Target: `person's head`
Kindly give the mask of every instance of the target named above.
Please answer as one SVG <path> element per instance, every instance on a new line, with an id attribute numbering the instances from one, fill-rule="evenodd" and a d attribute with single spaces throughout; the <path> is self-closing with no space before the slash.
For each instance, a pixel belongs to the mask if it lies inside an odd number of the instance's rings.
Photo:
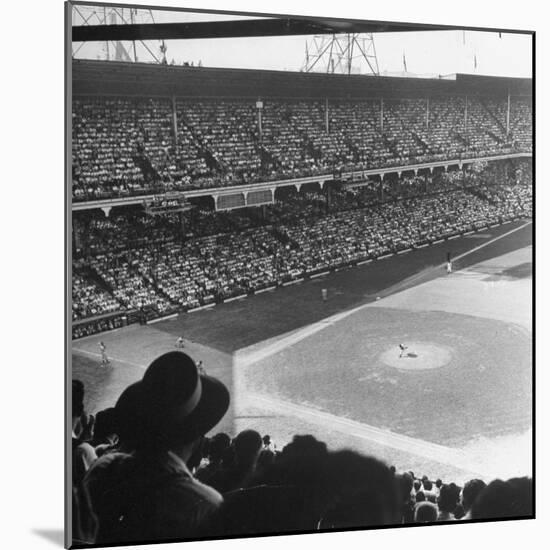
<path id="1" fill-rule="evenodd" d="M 415 507 L 414 519 L 415 523 L 429 523 L 437 521 L 438 514 L 438 510 L 437 506 L 433 503 L 426 501 L 418 503 Z"/>
<path id="2" fill-rule="evenodd" d="M 269 446 L 271 443 L 271 436 L 266 434 L 266 435 L 263 436 L 262 441 L 264 446 Z"/>
<path id="3" fill-rule="evenodd" d="M 436 489 L 441 489 L 441 488 L 443 484 L 442 480 L 438 478 L 435 483 L 435 486 L 438 488 Z"/>
<path id="4" fill-rule="evenodd" d="M 77 436 L 81 435 L 82 425 L 81 427 L 80 420 L 84 413 L 84 387 L 83 383 L 79 380 L 72 380 L 72 426 L 73 434 Z"/>
<path id="5" fill-rule="evenodd" d="M 228 434 L 222 432 L 214 435 L 211 439 L 209 445 L 208 451 L 209 455 L 209 459 L 211 463 L 219 463 L 222 461 L 225 451 L 229 448 L 231 444 L 231 440 Z"/>
<path id="6" fill-rule="evenodd" d="M 120 397 L 115 407 L 122 437 L 136 450 L 151 453 L 160 453 L 170 450 L 186 460 L 193 454 L 202 437 L 220 421 L 229 407 L 229 393 L 226 387 L 217 379 L 204 375 L 200 375 L 194 362 L 187 354 L 177 351 L 173 351 L 161 355 L 150 364 L 141 380 L 128 387 Z"/>
<path id="7" fill-rule="evenodd" d="M 415 493 L 421 490 L 422 484 L 420 480 L 414 480 L 414 484 L 413 485 L 415 492 Z"/>
<path id="8" fill-rule="evenodd" d="M 374 526 L 391 524 L 399 521 L 402 503 L 397 479 L 386 464 L 372 457 L 362 455 L 352 451 L 339 451 L 329 453 L 325 464 L 324 481 L 327 491 L 329 504 L 324 515 L 323 527 L 337 527 Z"/>
<path id="9" fill-rule="evenodd" d="M 525 477 L 521 478 L 513 478 L 507 481 L 503 481 L 498 479 L 493 481 L 478 494 L 471 508 L 471 515 L 472 519 L 482 519 L 512 517 L 519 517 L 532 516 L 532 479 Z"/>
<path id="10" fill-rule="evenodd" d="M 254 430 L 243 430 L 235 438 L 233 442 L 236 462 L 241 466 L 250 467 L 255 465 L 262 447 L 262 439 L 260 434 Z"/>
<path id="11" fill-rule="evenodd" d="M 401 475 L 395 477 L 397 481 L 399 486 L 402 502 L 406 502 L 410 500 L 413 487 L 413 480 L 408 473 L 404 473 Z"/>
<path id="12" fill-rule="evenodd" d="M 447 513 L 452 513 L 455 509 L 458 502 L 458 496 L 454 488 L 449 485 L 443 485 L 440 490 L 439 496 L 437 500 L 438 506 L 441 511 Z"/>
<path id="13" fill-rule="evenodd" d="M 98 412 L 95 417 L 94 432 L 94 441 L 97 443 L 111 443 L 117 433 L 116 414 L 114 406 Z"/>
<path id="14" fill-rule="evenodd" d="M 259 469 L 265 469 L 271 467 L 275 462 L 275 453 L 268 449 L 263 449 L 260 453 L 258 458 L 257 465 Z"/>
<path id="15" fill-rule="evenodd" d="M 282 454 L 286 457 L 294 457 L 306 459 L 327 455 L 327 447 L 325 443 L 317 440 L 313 435 L 295 435 L 292 441 L 283 448 Z"/>
<path id="16" fill-rule="evenodd" d="M 481 492 L 487 486 L 485 482 L 479 479 L 472 479 L 465 484 L 462 492 L 461 501 L 465 512 L 468 512 L 471 508 L 477 497 Z"/>
<path id="17" fill-rule="evenodd" d="M 425 491 L 431 491 L 433 487 L 433 486 L 432 482 L 429 479 L 425 478 L 427 479 L 423 479 L 423 487 Z"/>

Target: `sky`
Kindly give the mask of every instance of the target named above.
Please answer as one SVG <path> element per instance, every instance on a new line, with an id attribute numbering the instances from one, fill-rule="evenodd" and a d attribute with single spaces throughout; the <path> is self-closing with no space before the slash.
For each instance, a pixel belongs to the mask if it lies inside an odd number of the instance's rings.
<path id="1" fill-rule="evenodd" d="M 426 31 L 401 33 L 376 33 L 374 39 L 380 74 L 396 74 L 404 71 L 404 58 L 408 74 L 432 76 L 461 73 L 522 77 L 531 77 L 531 36 L 509 33 L 501 33 L 472 31 Z M 167 49 L 166 56 L 169 63 L 173 60 L 177 65 L 187 61 L 209 67 L 242 68 L 300 71 L 304 66 L 306 41 L 310 54 L 315 51 L 311 36 L 294 36 L 290 37 L 275 37 L 185 40 L 171 40 L 166 42 Z M 246 17 L 185 12 L 165 11 L 147 12 L 143 10 L 133 15 L 136 22 L 165 22 L 243 19 Z M 75 57 L 97 59 L 106 57 L 107 49 L 104 43 L 74 44 Z M 139 41 L 136 46 L 137 60 L 147 62 L 155 61 L 153 57 Z M 94 9 L 80 7 L 81 13 L 74 15 L 73 24 L 80 24 L 82 15 L 87 17 Z M 160 59 L 160 42 L 147 42 L 149 49 Z M 130 7 L 116 13 L 117 23 L 121 22 L 120 15 L 130 22 Z M 89 22 L 97 24 L 103 16 L 103 8 L 98 8 Z M 132 43 L 123 43 L 130 55 L 134 55 Z M 111 59 L 115 48 L 111 44 L 109 48 Z M 113 22 L 111 14 L 107 13 L 108 21 Z"/>

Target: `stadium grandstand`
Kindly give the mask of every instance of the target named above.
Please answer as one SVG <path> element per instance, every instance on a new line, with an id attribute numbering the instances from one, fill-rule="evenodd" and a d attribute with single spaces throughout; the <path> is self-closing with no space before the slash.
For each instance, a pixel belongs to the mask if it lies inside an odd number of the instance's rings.
<path id="1" fill-rule="evenodd" d="M 530 313 L 522 316 L 529 300 L 533 198 L 533 111 L 531 79 L 458 74 L 436 79 L 201 67 L 74 58 L 72 62 L 72 169 L 69 192 L 72 202 L 73 541 L 76 545 L 125 543 L 533 516 L 530 459 L 508 465 L 531 429 Z"/>
<path id="2" fill-rule="evenodd" d="M 532 124 L 531 83 L 526 79 L 457 76 L 453 79 L 427 80 L 200 68 L 76 60 L 73 67 L 73 171 L 72 178 L 75 267 L 73 286 L 74 337 L 138 320 L 141 307 L 149 318 L 198 307 L 343 265 L 380 256 L 494 223 L 531 214 L 530 168 Z M 390 239 L 380 224 L 415 206 L 447 215 L 450 221 L 439 224 L 427 214 L 418 216 L 419 230 L 412 236 L 409 222 Z M 316 233 L 334 232 L 332 245 L 319 243 Z M 346 252 L 340 245 L 351 235 L 342 221 L 353 227 L 354 241 Z M 379 216 L 360 227 L 353 220 L 370 212 Z M 150 216 L 154 201 L 163 203 L 164 216 Z M 311 229 L 303 222 L 302 210 L 311 211 Z M 212 255 L 220 259 L 214 271 L 208 268 Z M 486 197 L 479 193 L 480 181 L 489 186 Z M 491 192 L 502 194 L 502 201 L 491 200 Z M 140 96 L 135 95 L 135 81 L 140 82 Z M 162 243 L 153 256 L 147 250 Z M 457 207 L 468 219 L 457 218 Z M 118 243 L 116 251 L 111 242 L 114 235 Z"/>

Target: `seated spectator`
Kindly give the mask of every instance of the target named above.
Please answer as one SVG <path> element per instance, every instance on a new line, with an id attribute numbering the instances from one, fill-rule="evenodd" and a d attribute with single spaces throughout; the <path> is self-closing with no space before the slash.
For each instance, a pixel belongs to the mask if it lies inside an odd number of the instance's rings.
<path id="1" fill-rule="evenodd" d="M 426 497 L 423 491 L 421 490 L 420 490 L 416 492 L 415 499 L 416 503 L 422 502 L 426 501 Z"/>
<path id="2" fill-rule="evenodd" d="M 438 509 L 436 504 L 426 501 L 424 501 L 416 504 L 415 511 L 414 519 L 415 523 L 432 523 L 437 521 L 438 517 Z"/>
<path id="3" fill-rule="evenodd" d="M 117 403 L 121 435 L 127 441 L 132 441 L 133 454 L 109 453 L 100 458 L 88 472 L 85 483 L 98 524 L 97 544 L 196 538 L 203 535 L 201 530 L 208 519 L 222 504 L 223 499 L 217 491 L 194 478 L 187 464 L 201 443 L 201 438 L 221 420 L 229 406 L 229 395 L 225 386 L 215 378 L 200 376 L 192 359 L 184 353 L 174 351 L 164 354 L 153 361 L 140 381 L 133 384 L 122 403 Z"/>
<path id="4" fill-rule="evenodd" d="M 225 433 L 219 433 L 211 437 L 208 448 L 208 463 L 204 466 L 198 469 L 196 477 L 204 483 L 209 484 L 209 479 L 221 469 L 222 461 L 228 450 L 231 444 L 231 438 Z"/>
<path id="5" fill-rule="evenodd" d="M 443 485 L 440 490 L 440 493 L 437 499 L 437 502 L 439 510 L 438 521 L 454 521 L 455 519 L 453 513 L 458 503 L 458 496 L 456 491 L 451 485 Z"/>
<path id="6" fill-rule="evenodd" d="M 93 415 L 86 415 L 84 409 L 84 384 L 79 380 L 72 380 L 72 444 L 73 450 L 72 454 L 73 468 L 73 486 L 79 487 L 88 469 L 97 457 L 93 447 L 89 442 L 92 437 L 94 421 Z"/>
<path id="7" fill-rule="evenodd" d="M 530 478 L 524 477 L 522 478 L 514 478 L 504 481 L 498 479 L 493 481 L 479 493 L 471 508 L 471 519 L 490 519 L 514 517 L 531 517 L 533 513 L 532 482 Z"/>
<path id="8" fill-rule="evenodd" d="M 402 517 L 402 523 L 408 524 L 409 523 L 413 523 L 414 519 L 414 511 L 415 503 L 412 495 L 413 489 L 413 479 L 409 473 L 404 473 L 396 478 L 399 484 L 400 493 L 402 505 L 401 513 Z"/>
<path id="9" fill-rule="evenodd" d="M 388 525 L 400 522 L 401 516 L 399 488 L 394 475 L 388 466 L 373 457 L 363 456 L 350 450 L 329 453 L 325 477 L 326 481 L 321 483 L 328 491 L 328 502 L 320 523 L 320 528 L 341 528 Z"/>
<path id="10" fill-rule="evenodd" d="M 272 441 L 271 436 L 267 434 L 263 436 L 262 441 L 263 444 L 262 447 L 263 450 L 268 450 L 274 452 L 275 452 L 276 448 L 276 444 Z"/>
<path id="11" fill-rule="evenodd" d="M 91 543 L 95 535 L 96 526 L 92 516 L 90 502 L 86 493 L 82 486 L 83 480 L 86 473 L 95 461 L 97 457 L 93 447 L 88 441 L 92 436 L 94 417 L 86 415 L 84 409 L 84 398 L 85 392 L 83 383 L 79 380 L 72 380 L 72 387 L 72 516 L 72 523 L 73 539 L 82 543 Z"/>
<path id="12" fill-rule="evenodd" d="M 246 486 L 248 482 L 255 472 L 258 459 L 262 445 L 262 440 L 260 434 L 253 430 L 244 430 L 237 435 L 233 442 L 234 460 L 232 464 L 220 469 L 213 475 L 209 479 L 210 485 L 222 493 L 225 493 Z"/>
<path id="13" fill-rule="evenodd" d="M 111 407 L 98 412 L 95 417 L 95 420 L 93 434 L 93 438 L 90 442 L 94 448 L 97 456 L 101 456 L 107 452 L 113 451 L 117 448 L 118 438 L 116 433 L 117 429 L 116 422 L 116 414 L 115 409 Z"/>
<path id="14" fill-rule="evenodd" d="M 433 483 L 425 476 L 424 475 L 422 482 L 423 490 L 426 500 L 430 501 L 431 502 L 436 503 L 437 499 L 437 494 L 435 490 L 434 489 Z"/>
<path id="15" fill-rule="evenodd" d="M 276 453 L 268 449 L 263 449 L 260 453 L 257 464 L 257 468 L 260 472 L 265 470 L 274 464 L 276 457 Z"/>
<path id="16" fill-rule="evenodd" d="M 462 519 L 471 519 L 471 508 L 477 497 L 485 488 L 487 486 L 485 482 L 479 479 L 472 479 L 465 484 L 462 491 L 461 496 L 461 501 L 464 511 L 464 515 Z"/>

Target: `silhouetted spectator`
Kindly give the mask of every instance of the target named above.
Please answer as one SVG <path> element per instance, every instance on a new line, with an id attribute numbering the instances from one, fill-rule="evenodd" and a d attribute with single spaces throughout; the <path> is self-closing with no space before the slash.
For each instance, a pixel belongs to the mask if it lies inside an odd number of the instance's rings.
<path id="1" fill-rule="evenodd" d="M 489 519 L 513 517 L 531 517 L 533 513 L 532 486 L 532 479 L 525 477 L 521 478 L 514 478 L 504 481 L 498 479 L 493 481 L 479 493 L 471 508 L 471 519 Z"/>
<path id="2" fill-rule="evenodd" d="M 129 542 L 195 538 L 202 536 L 202 529 L 212 514 L 221 506 L 223 499 L 218 492 L 195 479 L 187 464 L 200 446 L 202 437 L 221 420 L 229 406 L 229 393 L 221 382 L 209 376 L 200 376 L 192 359 L 184 353 L 173 351 L 160 356 L 151 363 L 141 380 L 128 388 L 117 404 L 121 434 L 128 446 L 134 447 L 134 454 L 110 453 L 100 458 L 88 472 L 85 482 L 99 527 L 95 543 Z"/>
<path id="3" fill-rule="evenodd" d="M 259 456 L 262 445 L 262 440 L 260 434 L 253 430 L 244 430 L 237 435 L 233 441 L 234 461 L 232 465 L 223 468 L 210 477 L 210 484 L 219 491 L 223 493 L 237 489 L 246 486 L 249 480 L 255 473 L 257 461 Z"/>
<path id="4" fill-rule="evenodd" d="M 208 451 L 208 464 L 200 468 L 197 473 L 196 477 L 201 481 L 208 484 L 211 477 L 218 472 L 221 467 L 223 458 L 231 444 L 231 440 L 228 434 L 224 433 L 215 434 L 210 440 Z"/>
<path id="5" fill-rule="evenodd" d="M 479 479 L 472 479 L 465 484 L 462 493 L 461 500 L 462 504 L 465 514 L 462 519 L 471 519 L 471 508 L 477 497 L 483 490 L 487 486 L 485 482 Z"/>
<path id="6" fill-rule="evenodd" d="M 417 504 L 415 508 L 415 523 L 429 523 L 436 522 L 438 517 L 438 509 L 436 504 L 426 501 L 424 501 Z"/>
<path id="7" fill-rule="evenodd" d="M 447 485 L 442 485 L 437 501 L 439 510 L 438 521 L 454 521 L 455 519 L 453 513 L 458 503 L 458 496 L 454 487 Z"/>

